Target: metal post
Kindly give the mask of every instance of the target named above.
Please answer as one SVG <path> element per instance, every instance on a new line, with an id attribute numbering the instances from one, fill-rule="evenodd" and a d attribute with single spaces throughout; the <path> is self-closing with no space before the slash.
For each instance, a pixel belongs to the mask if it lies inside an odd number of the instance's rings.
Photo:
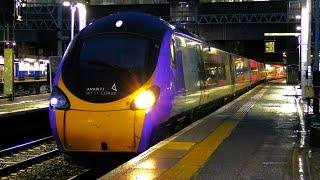
<path id="1" fill-rule="evenodd" d="M 50 94 L 52 91 L 53 86 L 52 83 L 53 85 L 52 78 L 52 72 L 51 61 L 49 61 L 49 80 Z"/>
<path id="2" fill-rule="evenodd" d="M 9 44 L 8 47 L 4 48 L 4 89 L 4 95 L 5 97 L 9 97 L 10 100 L 14 100 L 13 85 L 13 49 L 12 49 Z"/>
<path id="3" fill-rule="evenodd" d="M 10 35 L 9 24 L 7 22 L 7 32 L 6 37 L 7 41 L 10 41 Z"/>
<path id="4" fill-rule="evenodd" d="M 319 0 L 314 0 L 314 17 L 315 21 L 314 32 L 314 45 L 313 64 L 313 78 L 314 94 L 315 96 L 313 102 L 313 110 L 314 114 L 319 115 L 319 84 L 320 77 L 319 74 Z"/>
<path id="5" fill-rule="evenodd" d="M 61 49 L 63 48 L 62 45 L 62 5 L 60 1 L 61 0 L 56 0 L 57 10 L 57 30 L 58 28 L 57 33 L 57 55 L 60 57 L 62 57 L 63 50 Z"/>
<path id="6" fill-rule="evenodd" d="M 72 41 L 74 34 L 74 25 L 75 17 L 76 5 L 75 7 L 74 2 L 72 2 L 70 6 L 70 11 L 71 15 L 70 13 L 71 17 L 71 30 L 70 28 L 71 36 L 70 35 Z"/>
<path id="7" fill-rule="evenodd" d="M 86 25 L 86 8 L 84 3 L 78 3 L 77 6 L 78 10 L 79 30 L 80 32 Z"/>
<path id="8" fill-rule="evenodd" d="M 301 45 L 300 43 L 301 49 L 301 80 L 302 98 L 304 99 L 308 97 L 306 93 L 306 88 L 307 90 L 310 85 L 310 78 L 308 75 L 308 68 L 310 65 L 310 51 L 311 47 L 310 44 L 311 19 L 310 21 L 311 9 L 311 0 L 302 0 L 301 5 Z"/>

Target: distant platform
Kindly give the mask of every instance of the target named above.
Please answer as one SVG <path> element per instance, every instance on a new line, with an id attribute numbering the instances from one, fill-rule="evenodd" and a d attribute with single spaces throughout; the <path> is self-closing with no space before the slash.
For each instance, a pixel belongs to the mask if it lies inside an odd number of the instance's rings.
<path id="1" fill-rule="evenodd" d="M 0 99 L 0 118 L 6 116 L 7 116 L 24 113 L 32 111 L 36 111 L 44 109 L 47 109 L 49 106 L 49 101 L 50 95 L 51 94 L 47 93 L 46 94 L 42 94 L 26 96 L 17 97 L 12 101 L 11 101 L 7 99 Z"/>

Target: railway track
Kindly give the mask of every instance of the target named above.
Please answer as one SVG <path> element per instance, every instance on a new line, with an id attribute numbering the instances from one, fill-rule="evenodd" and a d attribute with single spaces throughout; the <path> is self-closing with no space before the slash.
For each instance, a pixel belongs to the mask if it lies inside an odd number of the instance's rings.
<path id="1" fill-rule="evenodd" d="M 71 179 L 96 179 L 103 175 L 130 159 L 133 155 L 127 156 L 109 156 L 100 162 L 93 160 L 88 164 L 85 165 L 79 162 L 73 163 L 66 159 L 65 156 L 58 151 L 52 137 L 48 137 L 13 147 L 0 151 L 0 179 Z"/>
<path id="2" fill-rule="evenodd" d="M 13 147 L 6 149 L 0 151 L 0 176 L 2 176 L 10 174 L 10 173 L 29 166 L 58 155 L 59 153 L 54 142 L 52 137 L 48 137 L 46 138 L 45 138 L 34 141 Z"/>

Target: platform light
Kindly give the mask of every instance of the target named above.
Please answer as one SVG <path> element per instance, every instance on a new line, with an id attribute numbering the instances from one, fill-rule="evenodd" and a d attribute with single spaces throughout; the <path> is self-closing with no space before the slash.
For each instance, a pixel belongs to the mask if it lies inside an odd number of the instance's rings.
<path id="1" fill-rule="evenodd" d="M 14 7 L 15 5 L 14 12 L 14 16 L 18 17 L 16 19 L 16 20 L 22 22 L 23 20 L 22 16 L 20 15 L 21 11 L 22 4 L 22 0 L 15 0 L 14 3 L 15 4 Z"/>
<path id="2" fill-rule="evenodd" d="M 64 1 L 63 4 L 63 6 L 68 7 L 72 4 L 68 1 Z"/>
<path id="3" fill-rule="evenodd" d="M 3 65 L 4 63 L 4 57 L 2 56 L 0 56 L 0 64 Z"/>
<path id="4" fill-rule="evenodd" d="M 115 26 L 119 28 L 120 27 L 123 25 L 123 21 L 122 20 L 118 20 L 115 25 Z"/>
<path id="5" fill-rule="evenodd" d="M 24 60 L 25 62 L 34 63 L 36 60 L 37 59 L 31 58 L 24 58 Z"/>
<path id="6" fill-rule="evenodd" d="M 301 19 L 301 15 L 297 15 L 296 14 L 295 19 L 299 20 L 297 19 Z"/>
<path id="7" fill-rule="evenodd" d="M 16 20 L 20 22 L 24 21 L 23 20 L 22 16 L 18 15 Z"/>
<path id="8" fill-rule="evenodd" d="M 301 29 L 301 26 L 297 26 L 296 29 L 296 30 L 301 31 L 302 27 Z"/>
<path id="9" fill-rule="evenodd" d="M 287 53 L 285 52 L 283 52 L 282 55 L 283 57 L 287 57 Z"/>
<path id="10" fill-rule="evenodd" d="M 300 35 L 300 33 L 264 33 L 264 36 L 272 37 L 287 36 L 292 36 L 299 37 Z"/>
<path id="11" fill-rule="evenodd" d="M 63 6 L 69 7 L 70 5 L 70 9 L 71 25 L 71 32 L 70 30 L 71 35 L 71 39 L 73 39 L 74 35 L 74 27 L 75 19 L 74 21 L 75 15 L 75 13 L 78 8 L 78 13 L 79 31 L 81 31 L 86 25 L 86 11 L 85 4 L 77 2 L 75 5 L 74 2 L 64 1 L 63 4 Z"/>

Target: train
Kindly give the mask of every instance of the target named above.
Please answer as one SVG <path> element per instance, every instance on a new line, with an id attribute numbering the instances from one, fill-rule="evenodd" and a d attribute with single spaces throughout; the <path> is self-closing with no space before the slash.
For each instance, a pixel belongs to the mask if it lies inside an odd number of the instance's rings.
<path id="1" fill-rule="evenodd" d="M 92 23 L 79 32 L 70 43 L 62 59 L 55 77 L 50 101 L 49 114 L 51 131 L 59 149 L 66 154 L 81 152 L 90 153 L 141 153 L 150 147 L 161 139 L 160 134 L 184 119 L 198 114 L 205 109 L 217 106 L 224 100 L 231 99 L 238 94 L 266 80 L 266 71 L 263 63 L 221 50 L 214 47 L 199 37 L 181 28 L 173 26 L 161 19 L 147 14 L 132 12 L 123 12 L 109 15 Z"/>
<path id="2" fill-rule="evenodd" d="M 265 78 L 268 80 L 281 79 L 286 78 L 286 69 L 283 65 L 279 64 L 265 64 L 267 77 Z"/>

